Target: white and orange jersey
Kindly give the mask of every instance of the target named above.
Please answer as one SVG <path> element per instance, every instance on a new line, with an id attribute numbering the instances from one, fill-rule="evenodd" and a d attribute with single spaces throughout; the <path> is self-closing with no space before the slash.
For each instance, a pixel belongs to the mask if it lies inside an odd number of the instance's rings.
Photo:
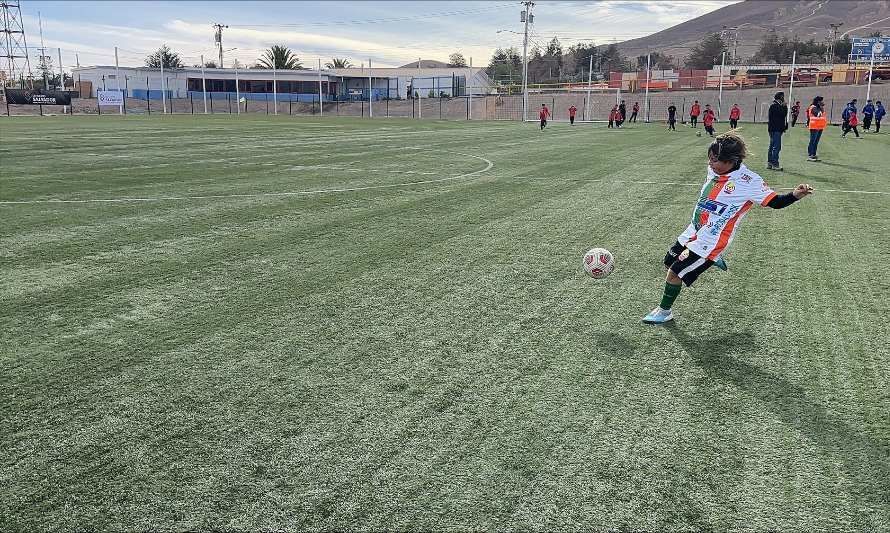
<path id="1" fill-rule="evenodd" d="M 727 248 L 732 241 L 739 225 L 749 209 L 756 203 L 765 206 L 776 194 L 758 174 L 743 165 L 738 169 L 726 175 L 718 175 L 708 166 L 708 178 L 703 187 L 690 224 L 678 239 L 679 243 L 698 255 L 713 261 L 717 259 Z"/>

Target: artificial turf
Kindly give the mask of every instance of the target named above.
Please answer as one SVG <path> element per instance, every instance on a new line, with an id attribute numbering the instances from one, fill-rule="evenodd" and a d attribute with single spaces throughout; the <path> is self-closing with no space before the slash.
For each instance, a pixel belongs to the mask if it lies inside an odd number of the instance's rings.
<path id="1" fill-rule="evenodd" d="M 651 124 L 610 131 L 602 125 L 535 124 L 273 117 L 106 117 L 5 118 L 0 125 L 0 298 L 0 531 L 66 530 L 509 529 L 890 530 L 890 136 L 840 140 L 837 127 L 825 132 L 817 164 L 805 162 L 807 132 L 799 127 L 784 137 L 783 174 L 764 171 L 767 137 L 764 125 L 742 125 L 754 155 L 748 164 L 776 188 L 811 182 L 816 194 L 784 210 L 752 209 L 728 254 L 729 272 L 709 271 L 677 300 L 673 327 L 644 326 L 639 321 L 661 298 L 664 252 L 687 223 L 705 175 L 707 138 Z M 604 281 L 592 280 L 581 269 L 582 254 L 596 245 L 613 251 L 618 269 Z"/>

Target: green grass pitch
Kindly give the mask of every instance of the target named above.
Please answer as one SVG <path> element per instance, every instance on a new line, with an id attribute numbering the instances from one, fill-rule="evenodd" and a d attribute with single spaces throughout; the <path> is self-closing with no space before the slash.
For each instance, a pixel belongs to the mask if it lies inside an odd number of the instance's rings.
<path id="1" fill-rule="evenodd" d="M 783 140 L 784 173 L 765 173 L 766 126 L 746 124 L 742 129 L 754 153 L 748 163 L 776 188 L 811 182 L 817 194 L 784 210 L 752 209 L 727 256 L 729 272 L 709 271 L 677 300 L 675 327 L 644 326 L 639 319 L 659 301 L 664 275 L 660 259 L 687 222 L 705 174 L 707 137 L 640 124 L 616 131 L 597 125 L 552 124 L 542 134 L 536 124 L 271 117 L 100 117 L 15 118 L 0 121 L 0 321 L 0 531 L 70 530 L 503 529 L 889 530 L 890 518 L 890 136 L 841 140 L 836 126 L 823 136 L 820 164 L 805 163 L 807 132 L 798 127 Z M 596 245 L 613 251 L 618 269 L 605 281 L 592 280 L 581 269 L 582 254 Z"/>

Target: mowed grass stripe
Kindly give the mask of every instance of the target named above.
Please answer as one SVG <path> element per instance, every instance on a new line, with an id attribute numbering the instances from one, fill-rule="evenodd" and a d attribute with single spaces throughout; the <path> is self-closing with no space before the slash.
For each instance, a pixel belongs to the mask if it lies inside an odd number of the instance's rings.
<path id="1" fill-rule="evenodd" d="M 4 332 L 4 417 L 13 463 L 0 469 L 6 529 L 310 528 L 427 529 L 469 528 L 798 529 L 877 527 L 885 517 L 887 418 L 885 329 L 862 327 L 888 311 L 880 259 L 889 244 L 881 225 L 888 207 L 875 195 L 855 199 L 820 194 L 784 211 L 752 210 L 729 256 L 730 272 L 709 272 L 677 303 L 678 326 L 668 329 L 642 327 L 638 318 L 655 303 L 662 283 L 661 255 L 689 218 L 696 189 L 672 184 L 703 180 L 705 139 L 641 126 L 614 135 L 604 129 L 506 124 L 410 123 L 408 127 L 440 132 L 438 148 L 483 155 L 496 165 L 478 179 L 425 190 L 380 190 L 320 198 L 92 208 L 16 207 L 13 233 L 4 235 L 1 269 L 15 278 L 48 266 L 82 276 L 73 284 L 4 300 L 5 317 L 17 326 Z M 604 282 L 592 282 L 579 269 L 584 249 L 604 245 L 618 256 L 618 271 Z M 788 157 L 778 185 L 793 185 L 804 173 L 810 181 L 842 179 Z M 849 147 L 841 164 L 858 165 L 876 138 Z M 217 120 L 179 116 L 152 129 L 188 127 Z M 389 122 L 330 120 L 345 130 L 387 127 Z M 783 154 L 803 151 L 802 138 L 790 136 Z M 249 129 L 276 131 L 277 122 L 257 120 Z M 851 171 L 848 182 L 865 183 L 874 178 Z M 851 252 L 872 257 L 847 268 Z M 99 126 L 128 131 L 122 120 Z"/>

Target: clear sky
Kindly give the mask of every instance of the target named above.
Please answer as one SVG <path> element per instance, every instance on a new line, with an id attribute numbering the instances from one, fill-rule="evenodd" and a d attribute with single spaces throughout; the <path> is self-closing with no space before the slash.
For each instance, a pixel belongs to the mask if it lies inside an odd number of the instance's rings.
<path id="1" fill-rule="evenodd" d="M 62 60 L 66 69 L 74 63 L 76 51 L 81 65 L 114 64 L 114 45 L 119 46 L 121 66 L 142 66 L 145 55 L 164 43 L 180 53 L 188 65 L 198 64 L 201 53 L 209 60 L 217 57 L 211 24 L 218 22 L 230 25 L 223 33 L 224 48 L 239 48 L 226 54 L 226 67 L 235 56 L 243 64 L 253 64 L 264 49 L 273 44 L 284 44 L 295 50 L 306 66 L 314 67 L 318 58 L 328 62 L 332 56 L 349 58 L 355 65 L 371 60 L 374 66 L 397 66 L 420 58 L 446 60 L 451 52 L 460 51 L 476 65 L 486 65 L 496 46 L 516 46 L 521 49 L 521 31 L 519 2 L 493 1 L 433 2 L 429 1 L 373 2 L 155 1 L 21 1 L 29 47 L 39 47 L 38 10 L 42 18 L 45 47 L 62 48 Z M 620 1 L 540 1 L 536 4 L 532 40 L 543 45 L 556 35 L 565 47 L 587 39 L 599 45 L 643 36 L 712 11 L 736 0 Z"/>

